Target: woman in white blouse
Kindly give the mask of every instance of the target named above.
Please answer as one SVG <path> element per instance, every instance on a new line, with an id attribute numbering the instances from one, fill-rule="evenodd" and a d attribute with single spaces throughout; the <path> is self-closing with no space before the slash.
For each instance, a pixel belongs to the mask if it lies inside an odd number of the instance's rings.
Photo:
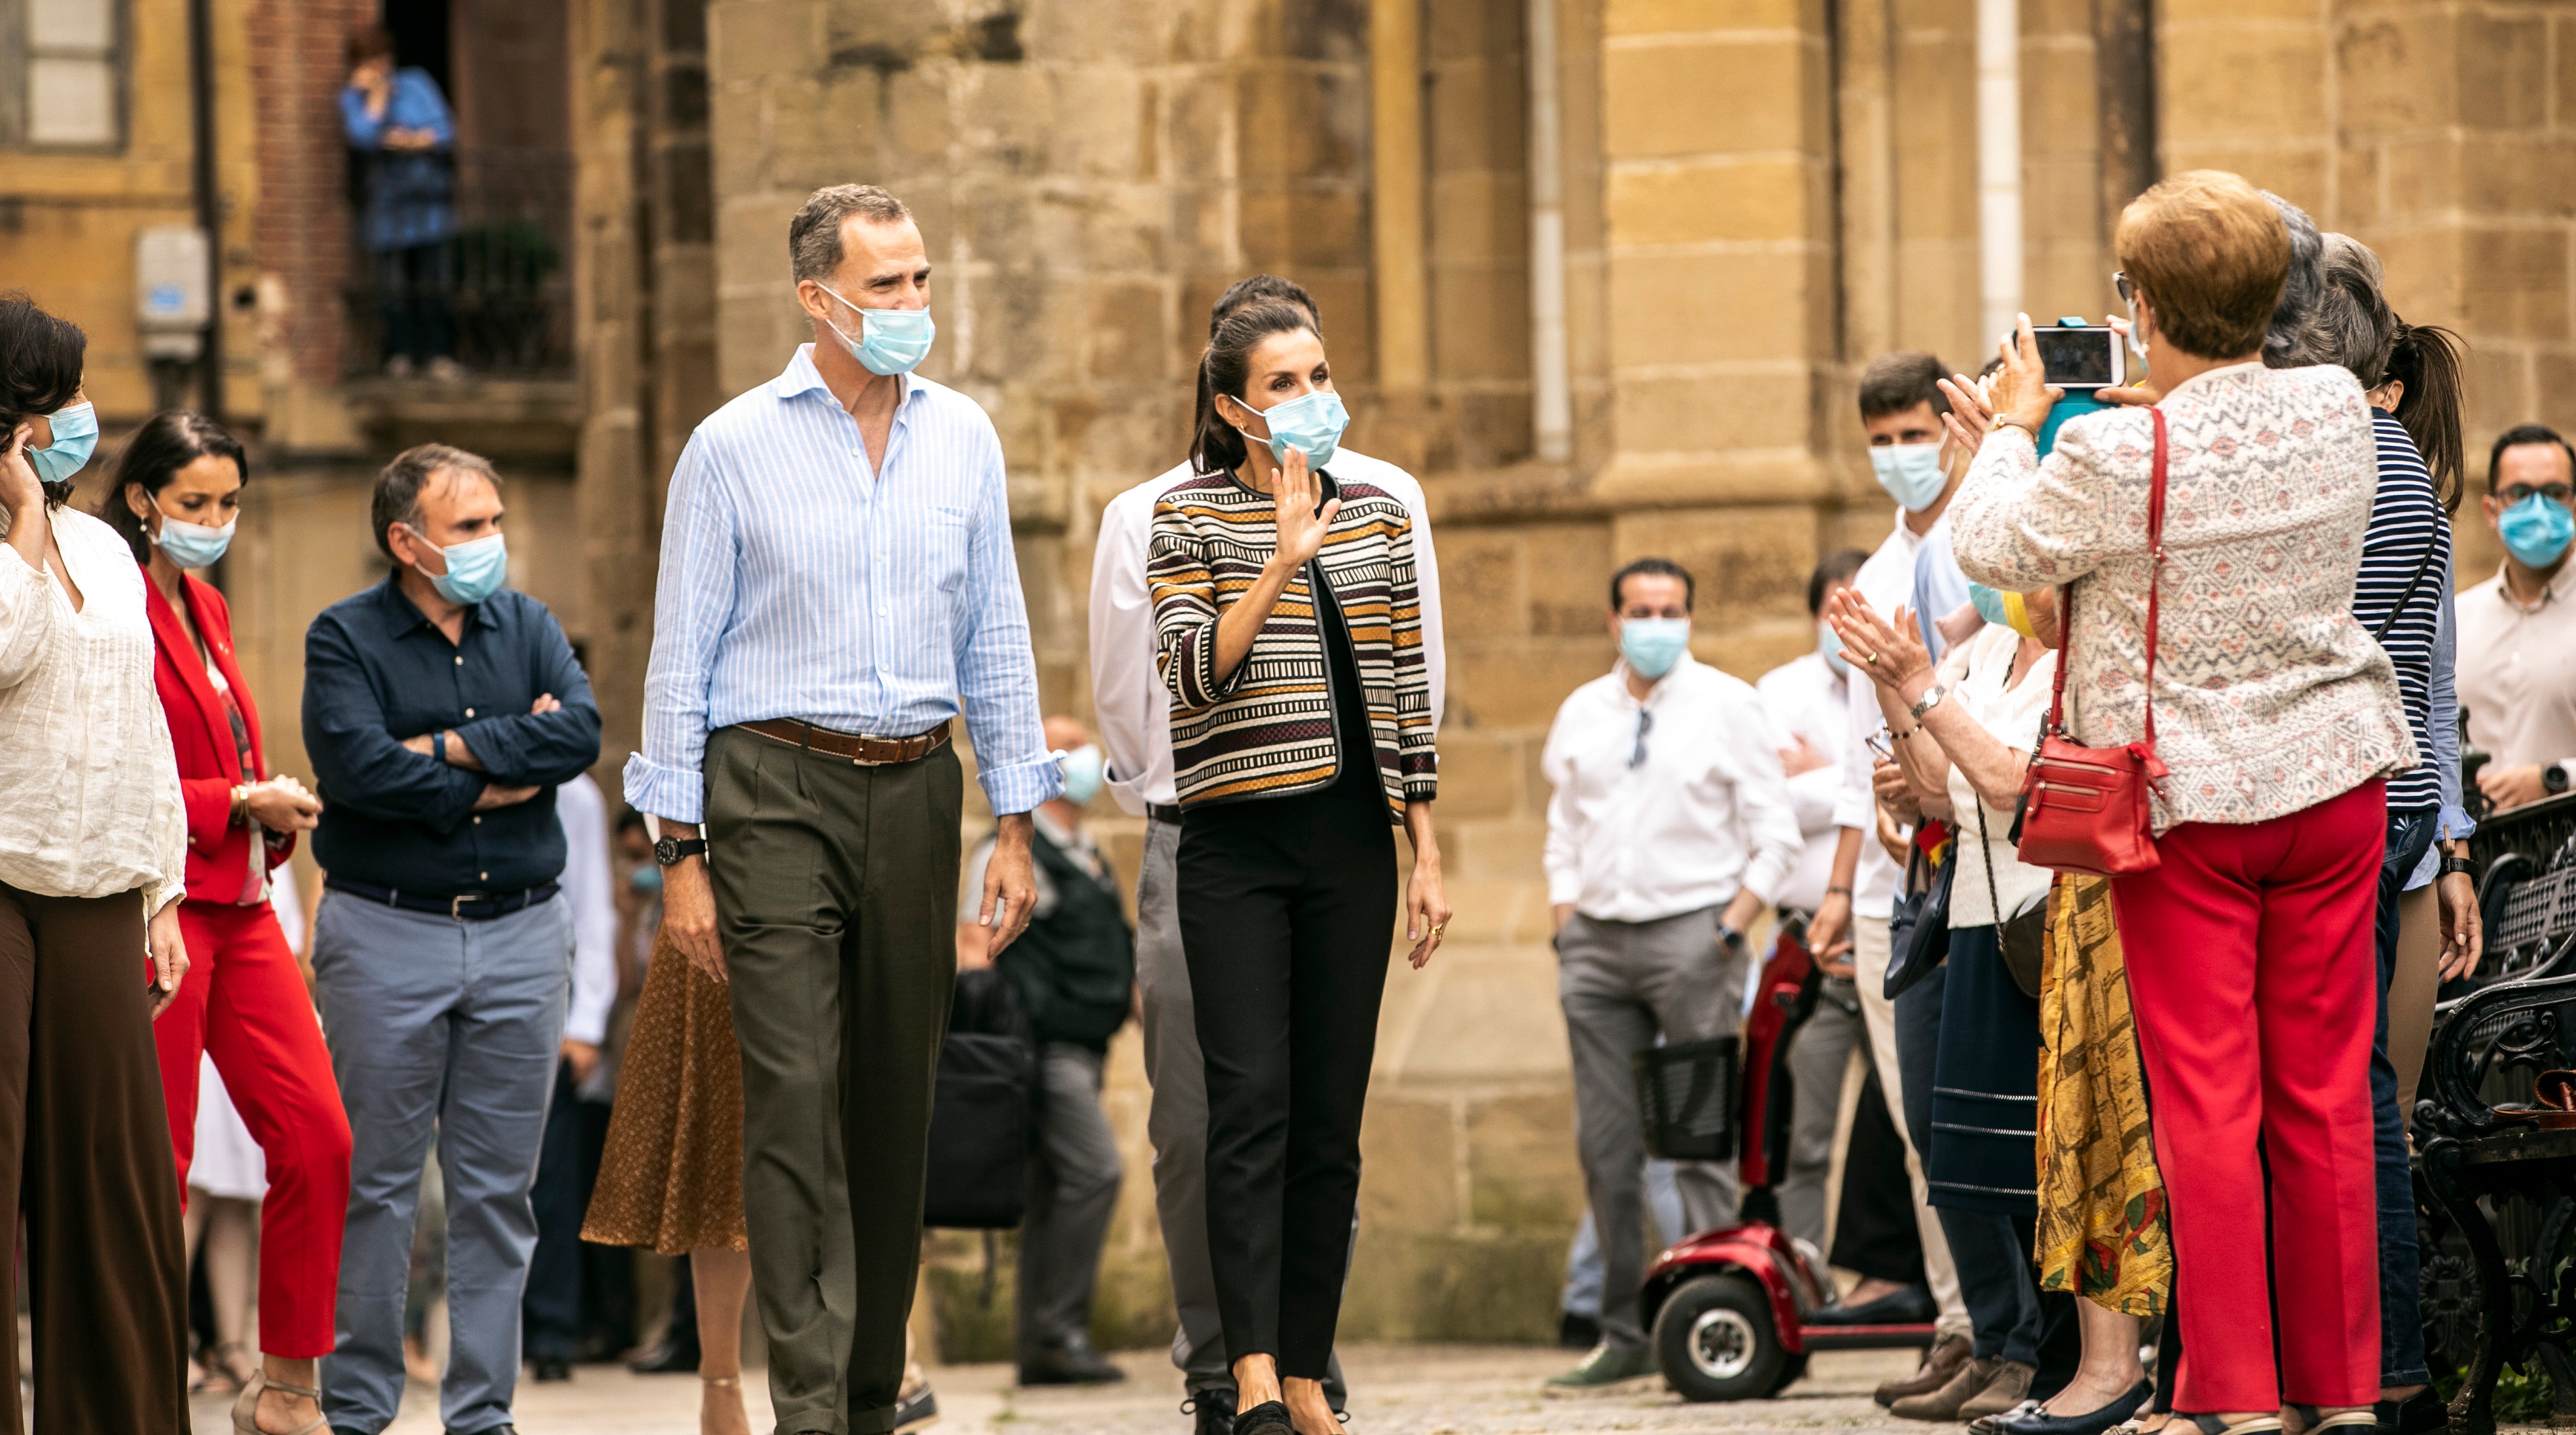
<path id="1" fill-rule="evenodd" d="M 63 505 L 95 442 L 96 422 L 80 393 L 85 336 L 19 296 L 0 296 L 0 505 L 7 524 L 0 560 L 0 1211 L 24 1210 L 36 1358 L 33 1382 L 58 1429 L 185 1430 L 185 1273 L 179 1197 L 151 1024 L 185 973 L 176 906 L 184 890 L 184 830 L 177 768 L 152 674 L 155 653 L 141 574 L 124 541 L 103 523 Z M 0 1428 L 22 1428 L 16 1341 L 0 1341 Z M 16 1309 L 14 1263 L 0 1261 L 0 1310 Z"/>
<path id="2" fill-rule="evenodd" d="M 2147 728 L 2146 626 L 2152 574 L 2160 617 L 2152 691 L 2156 747 L 2168 772 L 2152 793 L 2159 866 L 2112 880 L 2179 1269 L 2190 1274 L 2179 1314 L 2186 1350 L 2174 1409 L 2213 1435 L 2272 1432 L 2285 1404 L 2314 1406 L 2304 1424 L 2371 1426 L 2380 1385 L 2380 1309 L 2369 1069 L 2377 1007 L 2373 914 L 2385 835 L 2385 779 L 2417 760 L 2389 657 L 2350 613 L 2378 472 L 2370 411 L 2356 377 L 2342 366 L 2267 369 L 2260 348 L 2289 266 L 2290 241 L 2278 211 L 2238 175 L 2199 170 L 2163 180 L 2126 209 L 2114 239 L 2153 407 L 2117 407 L 2065 423 L 2045 461 L 2033 446 L 2053 402 L 2026 319 L 2005 348 L 1986 433 L 1970 431 L 1989 406 L 1953 386 L 1953 419 L 1982 447 L 1950 513 L 1955 556 L 1969 579 L 2012 590 L 2064 584 L 2069 618 L 2067 723 L 2074 741 L 2097 748 L 2141 742 Z M 2158 414 L 2170 454 L 2161 563 L 2145 542 Z"/>

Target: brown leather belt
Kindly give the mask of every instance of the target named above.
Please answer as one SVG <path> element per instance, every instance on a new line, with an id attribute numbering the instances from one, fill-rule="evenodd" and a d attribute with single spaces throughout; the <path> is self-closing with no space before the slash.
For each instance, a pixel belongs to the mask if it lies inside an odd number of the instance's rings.
<path id="1" fill-rule="evenodd" d="M 895 765 L 919 760 L 950 741 L 950 722 L 944 721 L 931 731 L 904 738 L 883 738 L 846 734 L 794 719 L 777 719 L 739 724 L 743 729 L 782 743 L 848 759 L 859 765 Z"/>

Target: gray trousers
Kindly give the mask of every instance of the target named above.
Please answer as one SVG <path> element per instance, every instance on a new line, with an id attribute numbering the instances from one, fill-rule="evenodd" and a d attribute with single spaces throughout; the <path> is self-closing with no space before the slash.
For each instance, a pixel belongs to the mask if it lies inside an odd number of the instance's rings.
<path id="1" fill-rule="evenodd" d="M 1603 1341 L 1617 1350 L 1642 1350 L 1646 1343 L 1638 1299 L 1646 1252 L 1642 1174 L 1646 1153 L 1631 1059 L 1661 1036 L 1674 1043 L 1740 1032 L 1749 956 L 1724 949 L 1716 939 L 1718 909 L 1708 908 L 1651 922 L 1629 923 L 1573 916 L 1557 935 L 1561 992 L 1572 1055 L 1577 1146 L 1604 1256 Z M 1736 1217 L 1740 1186 L 1733 1163 L 1685 1162 L 1675 1172 L 1686 1227 L 1694 1232 L 1729 1223 Z"/>
<path id="2" fill-rule="evenodd" d="M 521 1353 L 521 1299 L 537 1231 L 531 1198 L 566 1017 L 573 942 L 568 906 L 554 899 L 490 921 L 468 921 L 404 911 L 337 892 L 325 892 L 317 912 L 312 953 L 322 1022 L 353 1136 L 351 1193 L 337 1291 L 335 1351 L 321 1363 L 324 1411 L 334 1429 L 374 1435 L 395 1419 L 405 1382 L 402 1337 L 417 1202 L 434 1133 L 446 1199 L 447 1283 L 452 1347 L 439 1402 L 445 1430 L 470 1435 L 509 1423 Z"/>
<path id="3" fill-rule="evenodd" d="M 1156 1200 L 1178 1315 L 1171 1356 L 1191 1392 L 1214 1387 L 1231 1393 L 1235 1386 L 1224 1341 L 1209 1245 L 1206 1203 L 1207 1092 L 1179 920 L 1176 866 L 1180 824 L 1149 821 L 1140 872 L 1135 953 L 1142 1012 L 1143 1055 L 1151 1091 L 1148 1122 Z M 1336 1354 L 1325 1382 L 1328 1398 L 1341 1399 L 1342 1379 Z"/>
<path id="4" fill-rule="evenodd" d="M 1786 1167 L 1774 1188 L 1783 1230 L 1824 1250 L 1830 1192 L 1828 1188 L 1843 1087 L 1852 1050 L 1857 1046 L 1866 1049 L 1867 1034 L 1853 980 L 1828 976 L 1821 981 L 1815 1006 L 1794 1036 L 1789 1055 L 1793 1100 Z"/>
<path id="5" fill-rule="evenodd" d="M 1038 1150 L 1029 1170 L 1027 1210 L 1020 1230 L 1016 1317 L 1016 1357 L 1025 1365 L 1043 1351 L 1063 1348 L 1071 1338 L 1086 1334 L 1100 1260 L 1122 1178 L 1122 1166 L 1114 1135 L 1100 1104 L 1104 1055 L 1079 1045 L 1051 1041 L 1040 1054 L 1042 1091 Z"/>

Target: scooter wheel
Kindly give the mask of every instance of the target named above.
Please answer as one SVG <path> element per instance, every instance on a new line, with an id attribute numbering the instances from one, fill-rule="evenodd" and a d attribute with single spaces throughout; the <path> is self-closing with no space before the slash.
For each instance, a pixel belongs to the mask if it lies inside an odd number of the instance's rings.
<path id="1" fill-rule="evenodd" d="M 1680 1286 L 1664 1302 L 1656 1319 L 1653 1340 L 1659 1366 L 1668 1383 L 1688 1401 L 1728 1401 L 1768 1397 L 1784 1383 L 1788 1358 L 1778 1339 L 1769 1298 L 1756 1283 L 1742 1275 L 1700 1276 Z"/>

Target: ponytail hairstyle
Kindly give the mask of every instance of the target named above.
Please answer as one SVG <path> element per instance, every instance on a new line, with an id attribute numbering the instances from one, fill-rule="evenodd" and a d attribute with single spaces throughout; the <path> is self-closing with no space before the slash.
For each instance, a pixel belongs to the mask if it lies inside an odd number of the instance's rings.
<path id="1" fill-rule="evenodd" d="M 2401 324 L 2387 364 L 2386 379 L 2401 381 L 2404 386 L 2394 416 L 2413 438 L 2433 477 L 2445 513 L 2456 513 L 2465 492 L 2463 429 L 2464 345 L 2453 331 L 2434 325 Z"/>
<path id="2" fill-rule="evenodd" d="M 181 470 L 203 457 L 229 458 L 245 486 L 251 474 L 242 444 L 204 414 L 174 408 L 154 415 L 127 442 L 118 460 L 111 486 L 100 501 L 99 516 L 125 539 L 139 564 L 149 564 L 152 547 L 145 520 L 135 515 L 125 497 L 129 487 L 140 486 L 148 502 L 155 501 Z"/>
<path id="3" fill-rule="evenodd" d="M 1289 302 L 1262 302 L 1236 311 L 1220 321 L 1199 365 L 1192 457 L 1195 470 L 1201 474 L 1236 470 L 1247 460 L 1248 452 L 1243 433 L 1219 414 L 1215 400 L 1221 393 L 1243 401 L 1248 385 L 1252 354 L 1273 335 L 1315 331 L 1315 321 L 1307 311 Z"/>

